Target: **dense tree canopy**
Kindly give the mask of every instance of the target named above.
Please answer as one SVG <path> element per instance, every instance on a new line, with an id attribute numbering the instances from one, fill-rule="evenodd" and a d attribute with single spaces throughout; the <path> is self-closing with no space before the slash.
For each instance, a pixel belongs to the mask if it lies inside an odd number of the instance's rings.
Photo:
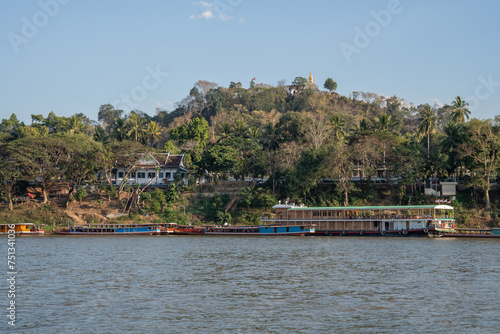
<path id="1" fill-rule="evenodd" d="M 413 106 L 394 96 L 389 98 L 373 93 L 355 91 L 348 97 L 334 93 L 338 84 L 329 77 L 324 84 L 325 92 L 308 83 L 305 78 L 297 76 L 289 87 L 282 82 L 275 86 L 254 82 L 247 89 L 239 82 L 231 82 L 227 88 L 212 82 L 201 80 L 195 83 L 185 99 L 177 103 L 173 111 L 158 109 L 154 117 L 135 109 L 127 114 L 108 103 L 98 109 L 98 123 L 81 114 L 64 117 L 51 112 L 46 116 L 33 114 L 30 126 L 20 122 L 15 114 L 0 122 L 0 153 L 3 158 L 0 173 L 4 181 L 2 191 L 3 197 L 9 198 L 17 179 L 32 182 L 45 189 L 56 180 L 65 179 L 73 183 L 94 182 L 98 170 L 110 180 L 111 172 L 117 163 L 133 168 L 137 154 L 151 151 L 160 152 L 183 153 L 191 175 L 199 178 L 205 175 L 242 178 L 262 178 L 270 180 L 263 185 L 276 197 L 315 202 L 320 194 L 314 190 L 327 183 L 334 185 L 335 191 L 328 194 L 325 202 L 351 204 L 357 188 L 353 180 L 363 178 L 368 180 L 393 178 L 399 180 L 403 194 L 415 194 L 418 178 L 454 176 L 469 177 L 468 185 L 482 189 L 485 194 L 485 205 L 490 206 L 489 190 L 498 170 L 499 125 L 494 121 L 469 120 L 468 103 L 457 96 L 451 106 L 440 107 L 427 105 Z M 407 196 L 405 201 L 409 202 L 415 197 Z"/>

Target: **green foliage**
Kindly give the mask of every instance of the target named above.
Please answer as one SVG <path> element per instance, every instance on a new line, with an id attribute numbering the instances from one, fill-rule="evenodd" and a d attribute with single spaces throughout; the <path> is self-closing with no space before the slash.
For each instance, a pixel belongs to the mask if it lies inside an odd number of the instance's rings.
<path id="1" fill-rule="evenodd" d="M 232 223 L 232 217 L 230 213 L 226 213 L 222 211 L 218 211 L 216 214 L 216 222 L 221 225 L 233 224 Z"/>
<path id="2" fill-rule="evenodd" d="M 337 83 L 331 78 L 327 78 L 324 84 L 324 88 L 330 91 L 331 92 L 335 91 L 337 88 Z"/>
<path id="3" fill-rule="evenodd" d="M 147 201 L 151 200 L 151 196 L 152 197 L 150 193 L 144 192 L 141 194 L 141 198 L 143 201 Z"/>

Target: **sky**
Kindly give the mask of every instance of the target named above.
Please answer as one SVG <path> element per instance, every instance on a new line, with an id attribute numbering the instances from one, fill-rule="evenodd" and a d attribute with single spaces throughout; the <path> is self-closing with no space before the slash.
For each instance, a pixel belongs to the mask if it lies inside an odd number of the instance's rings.
<path id="1" fill-rule="evenodd" d="M 233 80 L 247 87 L 252 79 L 257 83 L 275 85 L 282 79 L 289 84 L 298 76 L 307 78 L 310 70 L 321 90 L 326 79 L 332 77 L 338 84 L 337 93 L 348 96 L 354 91 L 371 92 L 386 96 L 396 96 L 412 104 L 449 104 L 458 96 L 470 103 L 471 117 L 485 119 L 500 115 L 500 19 L 500 1 L 362 0 L 277 0 L 273 1 L 255 0 L 177 1 L 170 0 L 118 1 L 48 0 L 30 1 L 0 0 L 0 119 L 9 118 L 13 112 L 23 122 L 31 124 L 31 114 L 47 116 L 52 110 L 57 116 L 70 116 L 81 112 L 96 121 L 100 105 L 109 103 L 128 112 L 137 109 L 154 116 L 158 107 L 171 111 L 183 99 L 198 80 L 208 80 L 226 88 Z"/>

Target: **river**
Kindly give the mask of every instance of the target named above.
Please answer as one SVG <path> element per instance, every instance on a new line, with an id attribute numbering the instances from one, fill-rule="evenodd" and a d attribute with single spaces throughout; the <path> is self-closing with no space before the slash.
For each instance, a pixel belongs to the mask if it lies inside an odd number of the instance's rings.
<path id="1" fill-rule="evenodd" d="M 16 333 L 270 333 L 458 333 L 500 333 L 500 240 L 439 239 L 433 238 L 307 237 L 153 236 L 78 237 L 68 236 L 16 237 Z M 8 284 L 4 283 L 4 314 L 0 332 L 8 330 Z M 5 257 L 7 257 L 7 237 L 3 236 Z M 3 275 L 8 278 L 6 264 Z"/>

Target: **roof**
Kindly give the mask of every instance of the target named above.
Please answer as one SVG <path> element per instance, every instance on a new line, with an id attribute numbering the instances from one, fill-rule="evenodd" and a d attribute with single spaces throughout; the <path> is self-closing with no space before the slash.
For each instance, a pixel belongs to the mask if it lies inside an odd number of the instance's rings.
<path id="1" fill-rule="evenodd" d="M 289 210 L 369 210 L 392 209 L 399 209 L 403 210 L 414 209 L 448 209 L 452 210 L 455 209 L 451 206 L 445 205 L 414 205 L 404 206 L 397 205 L 393 206 L 364 206 L 342 207 L 293 207 Z"/>
<path id="2" fill-rule="evenodd" d="M 171 168 L 180 168 L 185 169 L 184 160 L 184 155 L 172 155 L 169 153 L 149 153 L 142 156 L 140 160 L 136 165 L 135 168 L 148 168 L 155 167 L 159 164 L 161 168 L 162 167 Z"/>

